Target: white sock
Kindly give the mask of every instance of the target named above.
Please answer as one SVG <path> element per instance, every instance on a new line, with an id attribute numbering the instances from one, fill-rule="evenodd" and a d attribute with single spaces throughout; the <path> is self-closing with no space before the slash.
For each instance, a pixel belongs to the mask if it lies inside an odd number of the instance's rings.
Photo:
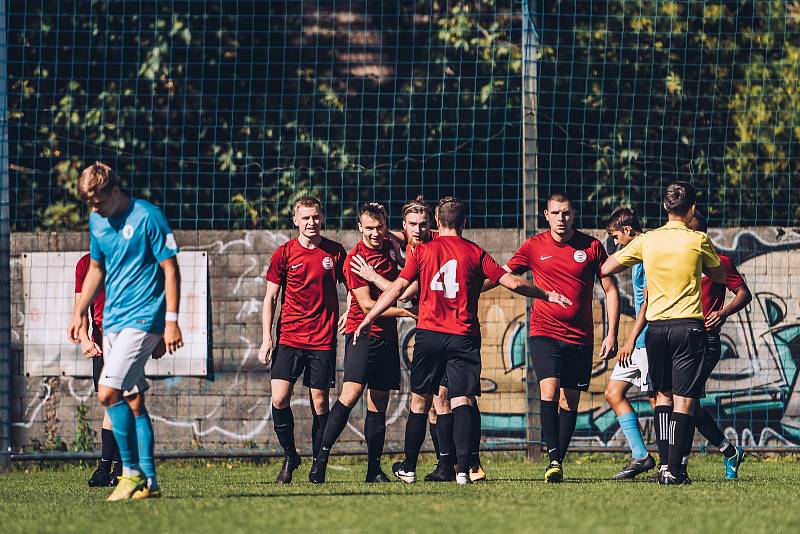
<path id="1" fill-rule="evenodd" d="M 142 475 L 142 473 L 139 469 L 133 468 L 128 468 L 123 466 L 123 476 L 129 477 L 140 476 Z"/>

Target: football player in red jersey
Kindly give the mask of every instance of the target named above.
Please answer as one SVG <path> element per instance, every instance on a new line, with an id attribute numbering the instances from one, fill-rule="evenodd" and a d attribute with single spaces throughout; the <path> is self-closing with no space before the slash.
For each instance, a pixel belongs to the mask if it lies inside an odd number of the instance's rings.
<path id="1" fill-rule="evenodd" d="M 400 356 L 398 344 L 397 317 L 417 318 L 411 310 L 392 306 L 379 317 L 368 335 L 359 337 L 353 344 L 353 333 L 384 290 L 396 279 L 399 273 L 397 252 L 387 235 L 387 215 L 383 205 L 372 202 L 363 205 L 359 211 L 358 227 L 362 238 L 345 259 L 344 272 L 350 292 L 350 306 L 345 327 L 345 357 L 342 389 L 338 399 L 331 409 L 319 452 L 312 466 L 308 479 L 313 483 L 324 483 L 330 450 L 345 428 L 352 409 L 361 397 L 364 389 L 368 388 L 367 404 L 368 408 L 364 425 L 364 435 L 368 449 L 368 467 L 365 481 L 369 483 L 389 482 L 380 465 L 385 438 L 385 416 L 391 390 L 398 390 L 400 386 Z M 352 262 L 357 255 L 375 275 L 369 282 L 355 273 Z"/>
<path id="2" fill-rule="evenodd" d="M 345 283 L 343 268 L 346 253 L 341 244 L 320 236 L 324 215 L 321 203 L 314 197 L 301 197 L 293 205 L 293 222 L 299 230 L 299 236 L 278 247 L 272 256 L 267 274 L 267 288 L 263 306 L 262 329 L 263 341 L 258 353 L 259 361 L 265 365 L 271 364 L 272 413 L 275 431 L 285 454 L 284 462 L 276 482 L 282 484 L 291 483 L 293 471 L 300 465 L 300 457 L 296 450 L 294 435 L 294 420 L 290 404 L 294 383 L 303 374 L 303 384 L 310 389 L 313 420 L 312 433 L 312 455 L 317 456 L 328 416 L 328 393 L 334 379 L 335 367 L 338 306 L 337 283 Z M 272 328 L 278 296 L 283 289 L 280 319 L 273 339 Z"/>
<path id="3" fill-rule="evenodd" d="M 394 465 L 393 471 L 403 482 L 412 483 L 416 481 L 416 463 L 425 434 L 426 421 L 434 393 L 438 391 L 444 374 L 448 380 L 448 399 L 452 406 L 453 432 L 439 432 L 441 457 L 452 462 L 454 448 L 457 460 L 456 483 L 469 484 L 470 440 L 473 422 L 471 406 L 480 392 L 480 324 L 477 316 L 478 302 L 483 282 L 487 279 L 525 296 L 547 300 L 555 305 L 568 306 L 572 303 L 561 294 L 544 291 L 521 278 L 505 271 L 479 246 L 461 237 L 466 221 L 466 206 L 451 196 L 439 201 L 435 215 L 440 234 L 436 240 L 419 245 L 406 260 L 406 264 L 399 276 L 383 293 L 354 334 L 355 339 L 367 333 L 369 326 L 402 295 L 412 282 L 420 280 L 418 324 L 411 373 L 411 411 L 406 427 L 405 460 Z"/>
<path id="4" fill-rule="evenodd" d="M 93 381 L 96 392 L 98 388 L 98 383 L 104 362 L 101 348 L 103 344 L 102 326 L 103 308 L 105 300 L 105 291 L 101 288 L 97 293 L 90 307 L 90 317 L 86 316 L 81 325 L 79 335 L 82 354 L 87 358 L 91 358 L 93 367 Z M 100 463 L 88 481 L 90 487 L 116 486 L 117 479 L 122 473 L 122 464 L 108 413 L 104 413 L 101 434 L 101 458 Z M 86 253 L 78 262 L 75 269 L 75 305 L 79 303 L 83 288 L 83 283 L 90 267 L 90 254 Z M 90 321 L 92 327 L 90 336 L 89 329 Z"/>
<path id="5" fill-rule="evenodd" d="M 613 277 L 600 278 L 600 268 L 608 255 L 599 240 L 573 228 L 574 212 L 570 199 L 565 194 L 555 193 L 548 200 L 544 214 L 550 229 L 526 240 L 504 268 L 510 272 L 521 274 L 530 270 L 536 283 L 544 290 L 560 290 L 575 304 L 568 308 L 560 308 L 535 300 L 531 308 L 530 327 L 532 362 L 540 388 L 542 430 L 550 461 L 544 477 L 547 482 L 560 482 L 563 478 L 563 462 L 576 425 L 580 393 L 588 390 L 592 369 L 594 334 L 592 311 L 594 281 L 599 277 L 606 296 L 606 310 L 608 321 L 608 331 L 601 345 L 600 358 L 606 358 L 616 352 L 619 317 L 619 292 Z"/>

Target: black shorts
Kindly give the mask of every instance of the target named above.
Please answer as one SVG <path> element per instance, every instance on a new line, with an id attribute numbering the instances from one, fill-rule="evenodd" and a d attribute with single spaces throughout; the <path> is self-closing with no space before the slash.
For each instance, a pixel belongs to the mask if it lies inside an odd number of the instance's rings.
<path id="1" fill-rule="evenodd" d="M 714 332 L 707 332 L 707 345 L 702 367 L 702 379 L 704 386 L 713 372 L 721 358 L 722 349 L 721 344 L 721 339 L 719 331 Z"/>
<path id="2" fill-rule="evenodd" d="M 481 339 L 480 335 L 472 336 L 465 336 L 418 329 L 415 335 L 414 353 L 411 365 L 411 392 L 422 395 L 436 394 L 446 375 L 449 399 L 462 396 L 480 395 L 481 359 L 480 355 Z"/>
<path id="3" fill-rule="evenodd" d="M 348 332 L 345 336 L 345 353 L 343 382 L 353 382 L 364 385 L 371 389 L 382 391 L 400 390 L 400 354 L 397 340 L 387 340 L 371 335 L 361 335 L 354 346 L 353 342 L 353 334 Z"/>
<path id="4" fill-rule="evenodd" d="M 276 349 L 272 360 L 271 371 L 271 378 L 290 381 L 294 384 L 301 374 L 303 375 L 303 385 L 315 389 L 328 389 L 335 386 L 336 350 L 316 350 L 296 348 L 286 345 L 279 344 Z"/>
<path id="5" fill-rule="evenodd" d="M 702 320 L 696 319 L 671 319 L 673 320 L 653 321 L 649 323 L 646 338 L 646 344 L 649 367 L 653 388 L 656 392 L 669 393 L 690 398 L 700 398 L 704 396 L 705 382 L 704 367 L 707 345 L 707 334 Z"/>
<path id="6" fill-rule="evenodd" d="M 99 391 L 98 390 L 98 384 L 102 371 L 104 363 L 104 360 L 102 356 L 92 358 L 92 376 L 95 392 Z"/>
<path id="7" fill-rule="evenodd" d="M 533 367 L 538 381 L 548 378 L 558 378 L 562 388 L 584 391 L 588 390 L 591 377 L 592 368 L 593 346 L 569 343 L 545 336 L 532 336 L 531 341 L 531 350 Z"/>

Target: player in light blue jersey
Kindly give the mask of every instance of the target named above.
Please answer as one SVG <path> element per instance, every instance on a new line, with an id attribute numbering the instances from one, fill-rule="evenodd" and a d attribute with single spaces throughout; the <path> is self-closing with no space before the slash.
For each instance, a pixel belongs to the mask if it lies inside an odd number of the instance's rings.
<path id="1" fill-rule="evenodd" d="M 605 390 L 605 397 L 615 413 L 632 453 L 632 458 L 621 471 L 611 478 L 615 480 L 628 480 L 655 467 L 655 460 L 648 452 L 643 439 L 637 415 L 627 396 L 627 392 L 635 385 L 644 393 L 652 393 L 648 368 L 648 362 L 645 341 L 646 320 L 642 308 L 646 298 L 646 278 L 643 266 L 639 263 L 632 271 L 632 280 L 636 318 L 633 329 L 617 354 L 618 360 Z M 605 228 L 618 246 L 624 247 L 643 231 L 636 214 L 629 208 L 622 207 L 615 210 L 609 217 Z"/>
<path id="2" fill-rule="evenodd" d="M 178 319 L 180 291 L 180 275 L 176 257 L 178 249 L 174 236 L 162 212 L 149 202 L 130 197 L 121 191 L 116 176 L 109 166 L 97 162 L 82 172 L 78 184 L 79 192 L 91 208 L 89 223 L 91 262 L 68 334 L 73 343 L 78 343 L 81 324 L 98 289 L 105 283 L 105 295 L 103 352 L 105 360 L 98 388 L 98 398 L 111 420 L 123 465 L 123 473 L 108 500 L 158 498 L 161 494 L 155 471 L 153 426 L 144 404 L 144 391 L 147 387 L 144 372 L 146 361 L 152 355 L 163 354 L 164 349 L 172 353 L 183 345 Z"/>

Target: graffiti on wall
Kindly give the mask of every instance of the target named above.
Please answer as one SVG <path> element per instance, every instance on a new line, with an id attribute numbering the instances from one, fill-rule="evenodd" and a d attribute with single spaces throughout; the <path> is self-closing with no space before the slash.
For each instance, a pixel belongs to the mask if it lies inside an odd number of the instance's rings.
<path id="1" fill-rule="evenodd" d="M 743 230 L 710 232 L 712 239 L 720 252 L 730 256 L 746 280 L 753 294 L 753 300 L 748 307 L 728 319 L 722 330 L 723 353 L 721 361 L 707 383 L 706 396 L 701 402 L 719 422 L 729 439 L 748 446 L 788 446 L 800 444 L 800 386 L 797 381 L 800 360 L 800 234 L 775 229 L 768 231 Z M 526 403 L 524 386 L 526 325 L 524 315 L 518 315 L 519 304 L 511 298 L 483 306 L 485 317 L 511 317 L 507 323 L 484 325 L 484 331 L 496 332 L 503 339 L 497 346 L 499 353 L 496 357 L 486 345 L 484 352 L 484 390 L 480 405 L 485 419 L 483 426 L 484 435 L 524 436 Z M 614 365 L 614 360 L 607 362 L 595 361 L 590 391 L 582 396 L 576 438 L 577 444 L 605 445 L 622 445 L 623 437 L 613 412 L 604 400 L 603 392 Z M 619 279 L 623 313 L 620 326 L 620 342 L 624 341 L 634 322 L 630 275 L 624 275 Z M 605 328 L 604 300 L 602 290 L 597 283 L 594 306 L 596 354 Z M 648 399 L 633 388 L 630 397 L 648 433 L 652 431 L 652 414 Z"/>
<path id="2" fill-rule="evenodd" d="M 261 338 L 260 315 L 265 286 L 264 275 L 272 251 L 289 238 L 284 232 L 201 233 L 193 245 L 182 248 L 208 252 L 210 296 L 209 368 L 207 377 L 172 377 L 153 380 L 147 403 L 156 423 L 160 448 L 264 446 L 278 446 L 271 425 L 269 373 L 255 358 Z M 711 236 L 719 250 L 733 258 L 754 294 L 753 302 L 735 317 L 729 318 L 722 331 L 723 358 L 708 383 L 704 404 L 721 422 L 729 438 L 748 445 L 800 445 L 800 393 L 798 379 L 800 345 L 800 233 L 777 228 L 712 231 Z M 499 287 L 481 297 L 479 313 L 482 321 L 483 357 L 481 409 L 483 436 L 490 442 L 524 439 L 526 423 L 526 349 L 527 321 L 525 300 Z M 102 413 L 95 400 L 91 379 L 63 376 L 59 379 L 20 376 L 13 394 L 12 409 L 16 448 L 23 449 L 51 432 L 69 438 L 74 432 L 74 410 L 82 402 L 92 407 L 91 418 L 99 423 Z M 582 398 L 575 444 L 620 445 L 624 442 L 613 413 L 603 399 L 603 391 L 615 362 L 596 362 L 589 393 Z M 413 349 L 414 322 L 403 319 L 400 329 L 404 357 L 403 390 L 391 397 L 386 442 L 402 444 L 407 403 L 408 365 Z M 305 443 L 310 424 L 307 395 L 299 386 L 293 402 L 298 423 L 298 443 Z M 26 318 L 22 295 L 12 296 L 13 316 L 12 343 L 21 362 L 21 336 Z M 620 342 L 634 324 L 630 280 L 624 276 L 619 279 L 623 306 Z M 342 440 L 356 447 L 363 445 L 360 417 L 364 412 L 358 408 Z M 605 328 L 603 292 L 597 285 L 595 303 L 595 338 L 598 345 Z M 651 427 L 648 399 L 632 390 L 632 400 L 648 433 Z M 12 259 L 12 286 L 21 280 L 21 263 Z M 339 234 L 346 247 L 353 246 L 353 235 Z M 338 362 L 341 370 L 344 352 L 340 346 Z M 517 233 L 508 243 L 513 250 Z"/>

